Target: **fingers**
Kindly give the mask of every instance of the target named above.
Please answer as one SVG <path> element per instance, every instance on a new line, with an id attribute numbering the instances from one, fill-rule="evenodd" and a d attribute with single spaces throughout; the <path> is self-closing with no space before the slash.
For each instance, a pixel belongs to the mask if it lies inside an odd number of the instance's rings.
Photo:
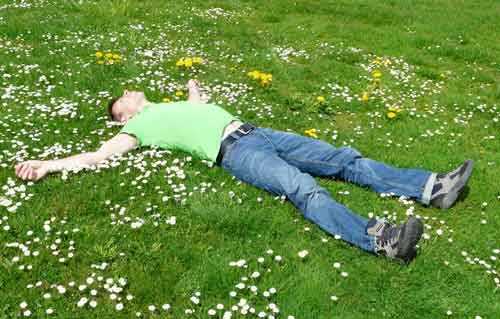
<path id="1" fill-rule="evenodd" d="M 21 163 L 20 165 L 16 165 L 16 175 L 22 179 L 27 180 L 25 179 L 30 179 L 34 172 L 34 169 L 27 163 Z"/>
<path id="2" fill-rule="evenodd" d="M 24 175 L 29 168 L 29 165 L 25 164 L 23 165 L 22 166 L 18 174 L 18 175 L 20 178 L 24 178 Z"/>
<path id="3" fill-rule="evenodd" d="M 27 179 L 28 179 L 33 170 L 32 168 L 28 166 L 27 168 L 22 175 L 22 178 L 26 180 Z"/>
<path id="4" fill-rule="evenodd" d="M 18 163 L 15 167 L 16 174 L 19 174 L 22 168 L 27 165 L 27 162 L 20 162 L 22 163 Z"/>

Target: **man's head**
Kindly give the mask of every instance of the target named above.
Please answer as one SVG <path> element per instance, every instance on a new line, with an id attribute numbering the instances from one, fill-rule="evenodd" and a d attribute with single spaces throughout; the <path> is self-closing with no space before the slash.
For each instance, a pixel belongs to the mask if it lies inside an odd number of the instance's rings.
<path id="1" fill-rule="evenodd" d="M 134 116 L 137 112 L 141 111 L 148 102 L 143 92 L 135 91 L 131 91 L 125 90 L 122 96 L 113 99 L 109 102 L 108 107 L 108 111 L 109 115 L 113 121 L 121 122 L 124 123 Z"/>

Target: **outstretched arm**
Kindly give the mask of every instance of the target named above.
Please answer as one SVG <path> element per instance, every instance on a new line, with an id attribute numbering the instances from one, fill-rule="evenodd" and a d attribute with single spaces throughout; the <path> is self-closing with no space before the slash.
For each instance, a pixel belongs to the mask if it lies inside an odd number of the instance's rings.
<path id="1" fill-rule="evenodd" d="M 45 176 L 49 173 L 67 170 L 85 165 L 94 165 L 108 158 L 114 154 L 123 154 L 133 149 L 138 144 L 135 138 L 127 134 L 118 134 L 103 144 L 97 151 L 93 152 L 84 153 L 57 160 L 40 161 L 36 160 L 32 160 L 19 163 L 15 166 L 16 174 L 20 179 L 37 181 Z"/>

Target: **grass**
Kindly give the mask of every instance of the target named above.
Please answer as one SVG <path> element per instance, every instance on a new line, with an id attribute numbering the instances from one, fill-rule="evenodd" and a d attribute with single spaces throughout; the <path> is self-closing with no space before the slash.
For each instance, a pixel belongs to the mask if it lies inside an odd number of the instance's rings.
<path id="1" fill-rule="evenodd" d="M 498 318 L 500 314 L 497 277 L 500 192 L 497 182 L 500 178 L 499 102 L 500 92 L 498 1 L 430 1 L 201 1 L 26 1 L 31 8 L 15 7 L 22 2 L 0 0 L 0 69 L 2 76 L 0 107 L 0 182 L 3 187 L 0 196 L 21 204 L 14 213 L 0 205 L 0 318 L 18 318 L 29 308 L 32 317 L 45 317 L 49 307 L 57 318 L 129 318 L 140 312 L 143 317 L 202 318 L 220 302 L 227 310 L 244 298 L 260 313 L 271 301 L 279 307 L 277 318 L 437 318 L 454 318 Z M 218 167 L 209 168 L 196 157 L 189 161 L 187 153 L 138 150 L 115 162 L 116 167 L 62 175 L 57 173 L 33 185 L 16 179 L 12 166 L 20 160 L 57 158 L 97 149 L 101 142 L 117 133 L 118 129 L 106 125 L 105 105 L 109 98 L 127 88 L 142 89 L 151 100 L 173 97 L 190 77 L 197 77 L 209 90 L 213 102 L 260 126 L 303 133 L 305 129 L 317 128 L 319 138 L 338 146 L 351 145 L 367 156 L 400 167 L 415 167 L 439 172 L 450 170 L 469 157 L 477 162 L 467 195 L 448 211 L 399 202 L 354 185 L 329 179 L 316 179 L 338 201 L 364 216 L 388 214 L 401 223 L 410 205 L 426 221 L 428 238 L 422 241 L 418 258 L 406 268 L 366 253 L 332 237 L 306 221 L 290 203 L 238 181 Z M 393 64 L 382 68 L 381 84 L 387 102 L 376 92 L 367 103 L 357 99 L 371 84 L 371 68 L 376 57 L 388 58 Z M 191 55 L 202 56 L 205 63 L 197 70 L 182 71 L 174 65 L 179 58 Z M 94 55 L 97 50 L 119 52 L 124 61 L 114 65 L 97 65 Z M 245 73 L 255 69 L 274 74 L 270 88 L 262 88 Z M 113 301 L 103 286 L 106 279 L 126 278 L 126 283 Z M 248 280 L 259 288 L 258 296 L 234 286 L 258 269 L 262 277 Z M 398 103 L 404 110 L 392 121 L 386 117 L 387 107 Z M 288 55 L 290 63 L 280 58 L 275 48 L 292 48 L 299 56 Z M 76 305 L 82 297 L 97 301 L 97 307 Z M 186 179 L 168 175 L 171 167 L 184 170 Z M 20 243 L 29 248 L 30 257 L 7 243 Z M 230 267 L 229 262 L 245 259 L 249 268 Z M 145 220 L 143 226 L 135 230 L 130 225 L 137 218 Z M 278 291 L 267 300 L 262 292 L 273 287 Z M 327 98 L 323 107 L 313 103 L 320 94 Z M 82 291 L 77 288 L 90 277 L 95 281 Z M 310 251 L 305 260 L 296 256 L 301 249 Z M 161 199 L 181 193 L 180 201 Z M 199 291 L 199 305 L 189 301 Z M 177 192 L 168 182 L 187 188 Z M 72 252 L 73 256 L 60 263 L 58 259 Z M 176 225 L 165 223 L 172 216 L 176 216 Z M 165 302 L 171 305 L 169 312 L 160 309 Z M 67 291 L 60 295 L 56 286 L 63 285 Z M 275 254 L 283 257 L 280 263 L 271 260 Z M 116 303 L 124 303 L 124 310 L 115 310 Z M 334 269 L 333 262 L 341 262 L 341 269 Z M 391 70 L 402 73 L 399 81 Z M 264 265 L 255 261 L 265 256 Z M 153 57 L 142 54 L 149 49 Z M 105 262 L 105 269 L 95 268 Z"/>

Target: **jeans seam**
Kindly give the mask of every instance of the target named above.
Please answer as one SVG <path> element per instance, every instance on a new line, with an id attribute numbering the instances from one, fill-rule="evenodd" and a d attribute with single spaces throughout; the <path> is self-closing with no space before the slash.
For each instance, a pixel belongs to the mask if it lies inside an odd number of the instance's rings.
<path id="1" fill-rule="evenodd" d="M 334 167 L 339 167 L 339 165 L 337 164 L 330 163 L 326 161 L 323 161 L 309 160 L 297 157 L 292 157 L 284 155 L 283 156 L 279 155 L 284 159 L 300 161 L 304 163 L 308 163 L 321 164 Z"/>
<path id="2" fill-rule="evenodd" d="M 272 142 L 270 138 L 263 132 L 259 131 L 256 131 L 256 133 L 260 134 L 262 136 L 271 144 L 274 149 L 275 152 L 278 153 L 276 145 Z"/>

